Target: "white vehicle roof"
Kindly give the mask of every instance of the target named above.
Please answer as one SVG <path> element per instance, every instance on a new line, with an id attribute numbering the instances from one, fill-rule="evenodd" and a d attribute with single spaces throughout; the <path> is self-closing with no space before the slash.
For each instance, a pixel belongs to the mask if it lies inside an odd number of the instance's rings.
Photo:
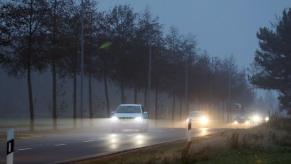
<path id="1" fill-rule="evenodd" d="M 143 106 L 140 104 L 120 104 L 120 106 Z"/>

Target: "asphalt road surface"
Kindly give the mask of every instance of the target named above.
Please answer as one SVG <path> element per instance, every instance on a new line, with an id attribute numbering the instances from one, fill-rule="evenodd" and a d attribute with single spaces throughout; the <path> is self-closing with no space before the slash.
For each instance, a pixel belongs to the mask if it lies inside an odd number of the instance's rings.
<path id="1" fill-rule="evenodd" d="M 90 157 L 116 152 L 129 149 L 152 145 L 164 142 L 177 140 L 180 139 L 186 139 L 186 129 L 178 128 L 154 128 L 145 133 L 141 133 L 134 131 L 124 131 L 117 133 L 101 132 L 93 128 L 87 128 L 80 130 L 74 130 L 67 132 L 61 132 L 42 136 L 38 136 L 26 139 L 16 140 L 15 143 L 15 150 L 14 157 L 15 163 L 35 163 L 39 164 L 46 163 L 57 163 L 65 161 Z M 203 136 L 223 130 L 224 129 L 192 129 L 192 136 Z M 0 163 L 5 163 L 5 151 L 2 143 Z"/>

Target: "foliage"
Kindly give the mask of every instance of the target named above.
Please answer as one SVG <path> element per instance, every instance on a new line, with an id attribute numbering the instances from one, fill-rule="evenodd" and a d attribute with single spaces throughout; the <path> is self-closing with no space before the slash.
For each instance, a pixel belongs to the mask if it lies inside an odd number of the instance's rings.
<path id="1" fill-rule="evenodd" d="M 152 58 L 152 84 L 151 89 L 171 95 L 181 100 L 185 99 L 185 70 L 188 69 L 188 85 L 189 101 L 199 101 L 207 103 L 214 103 L 225 102 L 229 97 L 229 87 L 231 91 L 232 101 L 242 103 L 245 107 L 252 102 L 253 95 L 252 90 L 247 81 L 244 71 L 237 69 L 234 60 L 213 58 L 206 53 L 201 54 L 198 50 L 196 38 L 192 35 L 182 35 L 176 28 L 172 27 L 167 31 L 160 22 L 158 18 L 153 16 L 148 9 L 141 13 L 137 13 L 129 5 L 118 5 L 107 11 L 99 11 L 97 3 L 91 0 L 84 0 L 84 20 L 85 74 L 88 78 L 92 77 L 106 81 L 107 88 L 107 78 L 120 86 L 122 102 L 127 102 L 123 90 L 134 88 L 139 91 L 148 88 L 149 53 Z M 0 26 L 1 32 L 0 49 L 8 51 L 0 51 L 1 66 L 10 72 L 23 73 L 27 68 L 27 60 L 32 71 L 52 71 L 53 80 L 53 99 L 56 104 L 56 75 L 61 78 L 74 78 L 74 93 L 76 94 L 76 79 L 80 71 L 80 54 L 81 6 L 74 0 L 54 1 L 18 0 L 20 1 L 5 2 L 1 3 L 1 22 Z M 34 4 L 33 15 L 29 9 L 29 4 Z M 76 96 L 74 94 L 74 104 L 76 104 Z M 260 33 L 266 33 L 265 29 Z M 280 28 L 283 34 L 284 29 Z"/>
<path id="2" fill-rule="evenodd" d="M 256 51 L 255 57 L 255 61 L 254 66 L 255 66 L 255 70 L 251 78 L 252 83 L 264 89 L 274 89 L 280 92 L 280 96 L 279 99 L 281 104 L 281 108 L 290 112 L 291 112 L 291 82 L 291 50 L 290 46 L 291 42 L 291 9 L 287 9 L 283 11 L 282 16 L 278 22 L 273 28 L 269 28 L 265 27 L 260 28 L 257 34 L 257 38 L 259 39 L 259 43 L 260 49 Z"/>

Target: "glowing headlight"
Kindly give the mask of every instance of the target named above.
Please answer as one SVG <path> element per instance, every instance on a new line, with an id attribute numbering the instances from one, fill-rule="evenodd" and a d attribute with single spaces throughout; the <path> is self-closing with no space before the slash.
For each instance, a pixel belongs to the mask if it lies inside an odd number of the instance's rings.
<path id="1" fill-rule="evenodd" d="M 262 118 L 258 115 L 254 115 L 252 118 L 255 123 L 258 123 L 262 121 Z"/>
<path id="2" fill-rule="evenodd" d="M 238 121 L 235 120 L 233 123 L 236 125 L 238 124 Z"/>
<path id="3" fill-rule="evenodd" d="M 269 117 L 265 117 L 265 121 L 268 122 L 269 121 Z"/>
<path id="4" fill-rule="evenodd" d="M 117 121 L 118 119 L 118 117 L 114 116 L 113 116 L 109 119 L 111 119 L 111 121 Z"/>
<path id="5" fill-rule="evenodd" d="M 208 117 L 204 116 L 201 116 L 199 120 L 200 124 L 204 125 L 208 124 L 209 121 Z"/>
<path id="6" fill-rule="evenodd" d="M 138 122 L 140 122 L 144 119 L 143 118 L 139 116 L 140 117 L 135 117 L 134 120 Z"/>
<path id="7" fill-rule="evenodd" d="M 246 123 L 244 124 L 249 125 L 250 123 L 250 121 L 248 120 L 244 122 Z"/>

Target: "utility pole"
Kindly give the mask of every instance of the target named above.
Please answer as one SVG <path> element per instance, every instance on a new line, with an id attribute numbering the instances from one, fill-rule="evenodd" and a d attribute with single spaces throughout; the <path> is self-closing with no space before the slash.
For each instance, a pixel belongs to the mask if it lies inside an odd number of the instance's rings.
<path id="1" fill-rule="evenodd" d="M 81 56 L 80 54 L 81 60 L 81 77 L 80 84 L 81 86 L 80 91 L 80 116 L 82 120 L 83 116 L 83 87 L 84 65 L 84 26 L 83 28 L 84 24 L 84 4 L 83 0 L 81 0 L 81 27 L 80 44 L 80 52 Z"/>

